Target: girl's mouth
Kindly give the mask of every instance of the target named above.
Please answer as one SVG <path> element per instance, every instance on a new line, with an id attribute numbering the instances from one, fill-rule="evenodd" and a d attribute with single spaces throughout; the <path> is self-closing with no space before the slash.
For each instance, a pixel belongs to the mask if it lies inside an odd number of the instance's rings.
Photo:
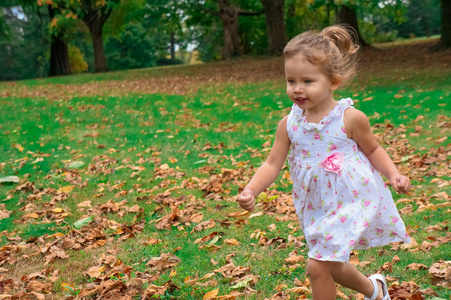
<path id="1" fill-rule="evenodd" d="M 294 99 L 296 103 L 297 104 L 303 104 L 309 99 L 307 98 L 296 98 Z"/>

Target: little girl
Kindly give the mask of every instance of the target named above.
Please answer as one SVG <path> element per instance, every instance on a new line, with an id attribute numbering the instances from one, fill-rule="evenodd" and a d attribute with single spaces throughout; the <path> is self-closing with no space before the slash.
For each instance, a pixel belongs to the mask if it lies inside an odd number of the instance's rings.
<path id="1" fill-rule="evenodd" d="M 361 293 L 371 300 L 390 299 L 384 275 L 376 274 L 367 278 L 348 262 L 352 249 L 367 249 L 398 241 L 411 242 L 393 201 L 392 197 L 379 172 L 388 178 L 395 192 L 407 193 L 412 185 L 408 178 L 400 174 L 388 155 L 380 146 L 373 135 L 368 119 L 365 114 L 354 108 L 352 100 L 348 98 L 337 101 L 332 97 L 333 92 L 353 76 L 355 69 L 353 57 L 358 48 L 346 28 L 339 26 L 331 26 L 318 33 L 309 31 L 294 37 L 286 46 L 283 53 L 288 96 L 294 103 L 290 113 L 280 121 L 273 146 L 268 157 L 238 198 L 240 206 L 249 211 L 254 210 L 255 198 L 277 178 L 291 147 L 289 156 L 290 176 L 293 182 L 293 203 L 309 248 L 307 270 L 311 283 L 314 300 L 336 299 L 335 282 Z"/>

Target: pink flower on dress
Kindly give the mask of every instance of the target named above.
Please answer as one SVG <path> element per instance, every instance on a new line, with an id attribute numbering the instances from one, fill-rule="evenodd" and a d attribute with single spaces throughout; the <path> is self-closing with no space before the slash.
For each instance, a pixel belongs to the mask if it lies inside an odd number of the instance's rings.
<path id="1" fill-rule="evenodd" d="M 328 157 L 320 163 L 320 166 L 324 168 L 325 170 L 336 173 L 338 174 L 342 169 L 344 165 L 344 153 L 336 152 Z"/>
<path id="2" fill-rule="evenodd" d="M 302 150 L 303 157 L 304 156 L 308 156 L 309 155 L 309 151 L 305 150 Z"/>
<path id="3" fill-rule="evenodd" d="M 293 125 L 292 129 L 293 127 L 293 131 L 297 131 L 298 127 L 297 125 Z"/>
<path id="4" fill-rule="evenodd" d="M 319 140 L 321 139 L 321 135 L 319 133 L 315 133 L 317 134 L 314 134 L 314 139 Z"/>
<path id="5" fill-rule="evenodd" d="M 398 220 L 399 219 L 395 216 L 391 218 L 393 219 L 392 220 L 393 224 L 395 224 Z"/>
<path id="6" fill-rule="evenodd" d="M 369 222 L 367 220 L 365 221 L 364 221 L 363 225 L 364 227 L 368 227 L 369 226 Z"/>
<path id="7" fill-rule="evenodd" d="M 316 256 L 316 259 L 321 259 L 322 257 L 322 256 L 319 252 Z"/>
<path id="8" fill-rule="evenodd" d="M 353 193 L 354 196 L 357 197 L 359 196 L 359 192 L 356 190 L 354 190 Z"/>
<path id="9" fill-rule="evenodd" d="M 376 233 L 379 234 L 383 233 L 384 230 L 379 228 L 376 228 Z"/>
<path id="10" fill-rule="evenodd" d="M 341 127 L 342 132 L 345 133 L 346 133 L 345 127 L 343 127 L 345 126 Z"/>
<path id="11" fill-rule="evenodd" d="M 357 242 L 354 240 L 350 240 L 349 243 L 349 244 L 352 248 L 355 244 Z"/>
<path id="12" fill-rule="evenodd" d="M 371 201 L 367 200 L 364 201 L 364 206 L 367 207 L 371 204 Z"/>
<path id="13" fill-rule="evenodd" d="M 326 241 L 328 241 L 332 239 L 334 237 L 330 234 L 327 234 L 325 237 Z"/>
<path id="14" fill-rule="evenodd" d="M 331 152 L 332 150 L 336 150 L 337 148 L 338 147 L 334 144 L 333 143 L 330 147 Z"/>
<path id="15" fill-rule="evenodd" d="M 310 242 L 312 246 L 317 244 L 315 243 L 317 242 L 316 239 L 311 240 Z"/>
<path id="16" fill-rule="evenodd" d="M 344 223 L 348 220 L 347 219 L 346 216 L 341 216 L 340 219 L 341 222 Z"/>

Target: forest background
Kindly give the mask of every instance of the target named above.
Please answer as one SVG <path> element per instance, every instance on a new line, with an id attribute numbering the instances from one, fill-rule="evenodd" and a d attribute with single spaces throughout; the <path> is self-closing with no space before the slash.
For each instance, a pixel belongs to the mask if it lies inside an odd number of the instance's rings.
<path id="1" fill-rule="evenodd" d="M 189 64 L 245 56 L 278 55 L 288 39 L 305 30 L 318 29 L 336 23 L 348 23 L 358 30 L 360 42 L 363 46 L 400 39 L 441 34 L 440 49 L 451 46 L 451 31 L 450 18 L 441 18 L 449 13 L 451 5 L 449 0 L 233 0 L 103 0 L 99 1 L 41 0 L 2 0 L 0 6 L 0 80 L 16 80 L 85 72 L 101 72 L 109 70 L 124 70 L 174 64 Z"/>

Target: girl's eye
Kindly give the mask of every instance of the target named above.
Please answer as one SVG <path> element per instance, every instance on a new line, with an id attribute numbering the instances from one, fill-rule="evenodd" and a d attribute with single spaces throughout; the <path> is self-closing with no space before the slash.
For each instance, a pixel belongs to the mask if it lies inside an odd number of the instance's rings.
<path id="1" fill-rule="evenodd" d="M 312 83 L 312 80 L 305 80 L 305 83 L 308 84 Z"/>
<path id="2" fill-rule="evenodd" d="M 295 82 L 293 80 L 289 80 L 287 81 L 289 84 L 293 84 Z"/>

